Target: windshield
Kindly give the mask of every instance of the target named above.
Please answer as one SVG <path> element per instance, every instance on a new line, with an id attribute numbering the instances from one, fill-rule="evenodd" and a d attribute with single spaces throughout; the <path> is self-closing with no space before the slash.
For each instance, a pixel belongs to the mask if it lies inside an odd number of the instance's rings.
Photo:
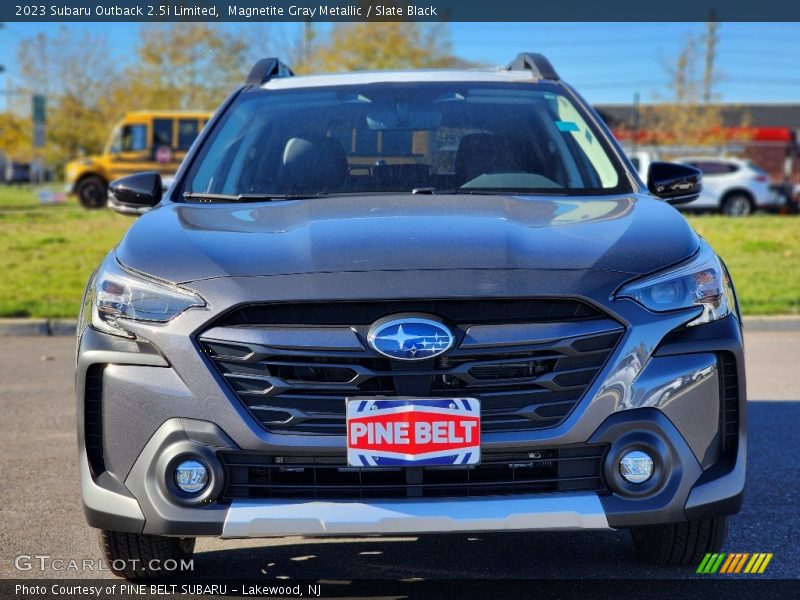
<path id="1" fill-rule="evenodd" d="M 112 131 L 106 143 L 104 150 L 104 154 L 108 154 L 119 153 L 121 144 L 121 125 L 117 124 Z"/>
<path id="2" fill-rule="evenodd" d="M 554 86 L 525 84 L 459 83 L 381 83 L 275 91 L 259 89 L 243 92 L 217 126 L 190 170 L 182 191 L 189 197 L 215 193 L 218 197 L 247 195 L 286 196 L 374 192 L 496 192 L 588 195 L 627 191 L 620 168 L 594 129 L 586 122 L 580 109 Z"/>

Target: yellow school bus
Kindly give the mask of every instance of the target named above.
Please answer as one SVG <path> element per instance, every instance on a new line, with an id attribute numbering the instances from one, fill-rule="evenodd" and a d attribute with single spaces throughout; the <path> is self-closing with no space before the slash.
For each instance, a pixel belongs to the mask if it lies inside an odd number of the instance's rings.
<path id="1" fill-rule="evenodd" d="M 196 111 L 138 111 L 129 113 L 115 126 L 102 154 L 83 157 L 67 163 L 65 171 L 68 192 L 76 194 L 81 204 L 87 208 L 98 208 L 106 205 L 107 185 L 115 179 L 135 172 L 155 170 L 168 177 L 174 174 L 190 146 L 211 116 L 212 112 Z"/>

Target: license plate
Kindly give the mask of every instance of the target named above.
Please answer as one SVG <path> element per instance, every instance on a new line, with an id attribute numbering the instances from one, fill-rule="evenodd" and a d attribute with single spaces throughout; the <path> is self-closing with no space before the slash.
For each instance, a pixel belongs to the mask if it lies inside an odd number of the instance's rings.
<path id="1" fill-rule="evenodd" d="M 427 399 L 358 399 L 347 399 L 346 409 L 347 453 L 349 466 L 368 467 L 458 465 L 476 465 L 480 460 L 480 402 L 475 398 Z"/>

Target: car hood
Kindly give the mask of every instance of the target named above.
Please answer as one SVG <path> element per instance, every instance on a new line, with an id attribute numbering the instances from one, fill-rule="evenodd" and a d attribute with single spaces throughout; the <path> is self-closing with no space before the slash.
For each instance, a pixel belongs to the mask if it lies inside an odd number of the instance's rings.
<path id="1" fill-rule="evenodd" d="M 165 204 L 138 219 L 116 249 L 120 262 L 138 271 L 176 283 L 219 277 L 352 272 L 471 269 L 487 270 L 514 269 L 575 270 L 597 269 L 632 274 L 648 273 L 686 258 L 696 251 L 700 241 L 681 214 L 667 204 L 646 196 L 588 198 L 562 197 L 554 198 L 483 195 L 357 195 L 250 204 L 216 205 Z"/>

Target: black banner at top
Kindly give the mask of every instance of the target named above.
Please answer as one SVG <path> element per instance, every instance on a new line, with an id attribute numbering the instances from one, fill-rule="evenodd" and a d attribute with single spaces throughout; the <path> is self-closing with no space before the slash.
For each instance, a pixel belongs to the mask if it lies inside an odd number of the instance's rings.
<path id="1" fill-rule="evenodd" d="M 793 0 L 673 0 L 667 2 L 651 2 L 639 0 L 326 0 L 47 0 L 36 2 L 18 0 L 3 0 L 0 4 L 0 21 L 17 22 L 71 22 L 114 21 L 150 22 L 193 21 L 286 22 L 293 21 L 328 22 L 363 21 L 474 22 L 583 21 L 590 22 L 635 21 L 800 21 L 800 2 Z"/>

